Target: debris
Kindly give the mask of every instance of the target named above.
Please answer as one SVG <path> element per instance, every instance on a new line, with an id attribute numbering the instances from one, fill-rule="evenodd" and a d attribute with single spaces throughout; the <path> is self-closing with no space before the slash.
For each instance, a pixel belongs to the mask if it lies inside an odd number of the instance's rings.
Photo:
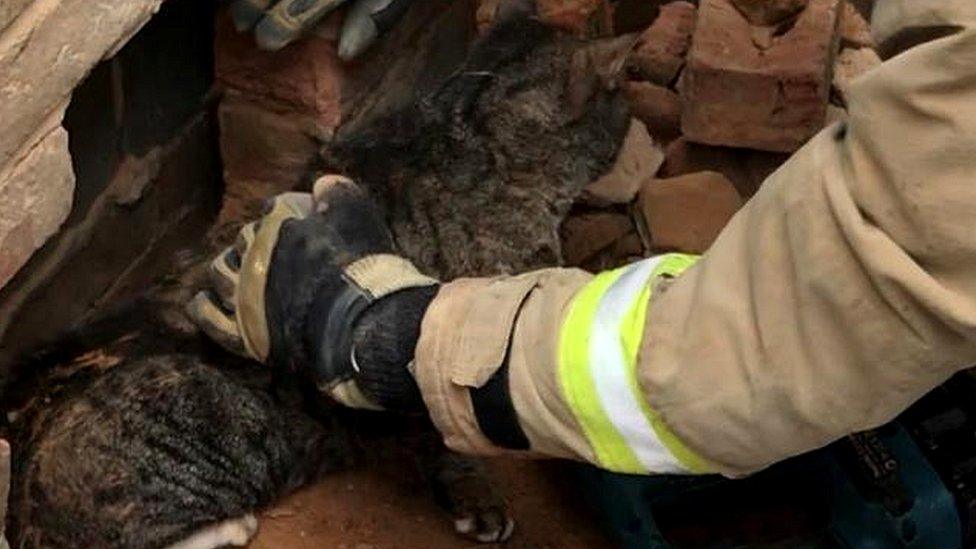
<path id="1" fill-rule="evenodd" d="M 578 37 L 595 37 L 610 34 L 612 11 L 607 0 L 534 0 L 539 20 L 546 25 L 568 32 Z M 504 0 L 477 0 L 476 15 L 478 34 L 485 35 L 497 19 Z"/>
<path id="2" fill-rule="evenodd" d="M 578 37 L 588 37 L 603 36 L 608 34 L 611 26 L 611 12 L 608 0 L 536 0 L 536 7 L 539 19 L 543 24 L 569 32 Z"/>
<path id="3" fill-rule="evenodd" d="M 661 143 L 668 143 L 680 136 L 681 99 L 677 93 L 667 88 L 648 82 L 625 82 L 622 88 L 629 102 L 633 116 L 643 122 L 651 136 Z"/>
<path id="4" fill-rule="evenodd" d="M 697 12 L 696 6 L 686 1 L 681 0 L 662 6 L 658 18 L 640 36 L 637 49 L 632 53 L 628 62 L 628 71 L 636 78 L 667 87 L 672 86 L 685 62 L 685 57 L 690 47 L 692 35 L 694 31 Z"/>
<path id="5" fill-rule="evenodd" d="M 644 123 L 634 119 L 622 144 L 612 167 L 609 172 L 590 184 L 585 188 L 581 197 L 583 202 L 596 206 L 606 206 L 612 204 L 623 204 L 631 202 L 636 195 L 641 182 L 655 175 L 664 161 L 664 153 L 649 135 Z"/>
<path id="6" fill-rule="evenodd" d="M 841 47 L 848 48 L 875 47 L 875 43 L 872 36 L 869 23 L 861 14 L 859 10 L 848 1 L 845 1 L 843 8 L 843 15 L 841 19 L 840 25 Z"/>
<path id="7" fill-rule="evenodd" d="M 336 39 L 340 18 L 330 17 L 316 32 L 280 51 L 272 52 L 257 49 L 250 34 L 236 32 L 229 18 L 218 18 L 215 41 L 215 67 L 217 80 L 237 95 L 268 110 L 301 114 L 315 121 L 320 137 L 327 137 L 335 130 L 342 118 L 342 103 L 347 77 L 345 69 L 336 52 Z"/>
<path id="8" fill-rule="evenodd" d="M 755 194 L 765 179 L 788 159 L 788 155 L 755 150 L 708 146 L 689 142 L 682 137 L 668 145 L 665 151 L 665 161 L 659 173 L 659 177 L 668 178 L 704 171 L 713 171 L 721 173 L 733 183 L 742 197 L 748 198 Z"/>
<path id="9" fill-rule="evenodd" d="M 636 211 L 639 227 L 646 229 L 644 233 L 649 240 L 648 247 L 656 252 L 673 251 L 692 253 L 704 253 L 727 223 L 744 203 L 729 180 L 717 172 L 699 172 L 669 179 L 651 179 L 642 185 L 638 198 Z"/>
<path id="10" fill-rule="evenodd" d="M 849 88 L 853 81 L 871 69 L 881 64 L 881 60 L 877 52 L 873 49 L 865 47 L 856 49 L 850 48 L 842 50 L 838 56 L 834 68 L 833 87 L 846 106 Z"/>
<path id="11" fill-rule="evenodd" d="M 840 9 L 840 0 L 811 0 L 807 8 L 797 16 L 795 24 L 780 31 L 769 48 L 762 51 L 754 45 L 752 27 L 729 0 L 702 0 L 693 42 L 682 80 L 682 128 L 687 139 L 704 144 L 752 148 L 780 152 L 793 152 L 824 126 L 833 63 L 838 43 L 836 32 Z"/>
<path id="12" fill-rule="evenodd" d="M 731 0 L 738 10 L 752 25 L 761 26 L 772 26 L 777 25 L 798 14 L 807 6 L 808 0 Z"/>
<path id="13" fill-rule="evenodd" d="M 630 233 L 634 232 L 634 226 L 630 218 L 626 215 L 617 213 L 601 212 L 576 215 L 572 215 L 566 219 L 561 228 L 563 255 L 568 266 L 581 266 L 596 255 Z"/>

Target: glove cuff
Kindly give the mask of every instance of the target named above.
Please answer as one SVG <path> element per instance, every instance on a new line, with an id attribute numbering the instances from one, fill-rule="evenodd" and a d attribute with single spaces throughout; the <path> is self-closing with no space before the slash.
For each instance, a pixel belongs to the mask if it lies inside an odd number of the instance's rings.
<path id="1" fill-rule="evenodd" d="M 360 408 L 366 407 L 362 392 L 348 384 L 357 374 L 353 356 L 353 333 L 359 319 L 374 302 L 396 292 L 411 288 L 427 287 L 439 284 L 436 280 L 420 273 L 412 263 L 401 257 L 391 254 L 374 254 L 359 259 L 342 268 L 341 287 L 338 292 L 321 292 L 323 298 L 313 303 L 310 315 L 308 348 L 313 352 L 312 373 L 320 390 L 328 394 L 341 403 Z"/>

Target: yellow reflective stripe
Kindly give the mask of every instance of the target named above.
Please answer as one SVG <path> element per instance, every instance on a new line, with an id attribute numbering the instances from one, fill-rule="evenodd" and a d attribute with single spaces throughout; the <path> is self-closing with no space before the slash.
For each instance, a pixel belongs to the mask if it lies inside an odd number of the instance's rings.
<path id="1" fill-rule="evenodd" d="M 654 275 L 655 278 L 666 275 L 667 276 L 676 277 L 695 264 L 701 256 L 686 254 L 673 253 L 662 256 L 662 261 L 655 270 Z"/>
<path id="2" fill-rule="evenodd" d="M 640 472 L 643 468 L 632 450 L 610 421 L 599 400 L 589 365 L 590 332 L 601 298 L 607 290 L 623 273 L 623 268 L 596 276 L 575 297 L 561 329 L 559 351 L 559 376 L 562 389 L 569 406 L 574 413 L 601 466 L 612 471 L 625 472 Z"/>
<path id="3" fill-rule="evenodd" d="M 612 471 L 634 473 L 687 471 L 693 473 L 708 473 L 716 469 L 685 445 L 667 426 L 659 414 L 650 407 L 638 383 L 637 360 L 649 304 L 654 288 L 662 277 L 677 277 L 698 260 L 697 255 L 669 254 L 599 275 L 583 288 L 575 297 L 561 328 L 559 352 L 559 378 L 563 393 L 593 450 L 600 466 Z M 631 394 L 625 396 L 617 391 L 629 390 Z"/>
<path id="4" fill-rule="evenodd" d="M 632 307 L 621 326 L 621 338 L 626 351 L 631 372 L 630 376 L 632 389 L 638 396 L 643 410 L 657 436 L 670 453 L 691 473 L 700 474 L 715 472 L 714 466 L 685 445 L 664 422 L 660 415 L 650 407 L 639 385 L 637 377 L 637 357 L 642 340 L 648 307 L 655 283 L 663 276 L 676 277 L 695 264 L 700 257 L 686 254 L 667 254 L 655 269 L 646 287 Z"/>

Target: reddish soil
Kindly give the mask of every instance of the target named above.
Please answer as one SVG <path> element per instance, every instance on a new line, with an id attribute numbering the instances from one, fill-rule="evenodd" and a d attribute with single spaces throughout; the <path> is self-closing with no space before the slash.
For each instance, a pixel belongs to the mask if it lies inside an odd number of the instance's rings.
<path id="1" fill-rule="evenodd" d="M 426 490 L 418 486 L 416 480 L 399 477 L 375 470 L 362 470 L 334 475 L 287 498 L 261 515 L 259 534 L 249 546 L 253 549 L 388 549 L 436 549 L 484 547 L 460 538 L 454 533 L 451 520 L 433 501 Z M 493 476 L 510 503 L 516 523 L 515 533 L 505 548 L 567 548 L 608 549 L 612 546 L 600 533 L 577 496 L 568 490 L 557 468 L 545 462 L 494 461 L 490 464 Z"/>

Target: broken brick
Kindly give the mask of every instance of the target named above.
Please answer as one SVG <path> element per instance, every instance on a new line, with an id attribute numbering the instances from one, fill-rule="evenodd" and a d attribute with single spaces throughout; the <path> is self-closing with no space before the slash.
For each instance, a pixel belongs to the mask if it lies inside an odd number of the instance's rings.
<path id="1" fill-rule="evenodd" d="M 637 120 L 632 120 L 631 125 L 609 172 L 587 186 L 582 193 L 581 199 L 588 204 L 598 206 L 629 203 L 634 199 L 642 182 L 656 174 L 664 160 L 664 152 L 654 142 L 643 123 Z"/>
<path id="2" fill-rule="evenodd" d="M 625 82 L 622 87 L 624 93 L 628 100 L 632 115 L 645 124 L 649 132 L 658 142 L 668 143 L 680 136 L 680 126 L 681 104 L 680 96 L 670 89 L 647 82 Z"/>
<path id="3" fill-rule="evenodd" d="M 833 87 L 843 102 L 846 104 L 850 86 L 853 81 L 882 62 L 876 51 L 870 48 L 849 48 L 841 51 L 835 62 L 833 80 Z"/>
<path id="4" fill-rule="evenodd" d="M 874 47 L 875 45 L 871 32 L 869 23 L 856 7 L 849 2 L 845 1 L 840 26 L 841 46 L 847 48 L 851 48 Z"/>
<path id="5" fill-rule="evenodd" d="M 640 36 L 637 47 L 628 59 L 628 71 L 633 77 L 667 87 L 672 86 L 685 62 L 685 57 L 691 44 L 692 34 L 694 32 L 697 9 L 693 4 L 680 0 L 661 7 L 659 16 Z"/>
<path id="6" fill-rule="evenodd" d="M 811 0 L 807 8 L 797 17 L 794 25 L 775 37 L 769 49 L 760 49 L 752 40 L 752 26 L 728 0 L 702 0 L 695 35 L 682 80 L 682 128 L 686 138 L 703 144 L 753 148 L 781 152 L 793 152 L 824 126 L 833 67 L 838 45 L 837 28 L 842 0 Z"/>
<path id="7" fill-rule="evenodd" d="M 270 110 L 296 113 L 310 117 L 318 126 L 317 133 L 324 137 L 330 135 L 341 121 L 341 101 L 345 70 L 337 54 L 338 19 L 334 16 L 309 35 L 276 52 L 258 50 L 251 33 L 238 33 L 227 16 L 218 17 L 215 41 L 215 67 L 217 80 L 226 87 L 233 90 L 250 101 Z"/>
<path id="8" fill-rule="evenodd" d="M 668 145 L 665 151 L 665 161 L 659 173 L 660 177 L 674 177 L 704 171 L 714 171 L 722 174 L 733 183 L 742 197 L 747 199 L 756 193 L 767 177 L 777 169 L 788 159 L 790 155 L 749 149 L 741 149 L 703 145 L 689 142 L 683 138 L 679 138 Z"/>
<path id="9" fill-rule="evenodd" d="M 536 0 L 536 9 L 540 21 L 547 25 L 573 34 L 580 37 L 593 37 L 608 34 L 611 26 L 611 12 L 608 0 Z"/>
<path id="10" fill-rule="evenodd" d="M 618 239 L 609 246 L 603 249 L 577 266 L 591 272 L 601 272 L 617 268 L 639 260 L 645 257 L 645 251 L 642 238 L 635 229 Z"/>
<path id="11" fill-rule="evenodd" d="M 221 221 L 258 216 L 266 198 L 295 189 L 311 175 L 318 156 L 319 142 L 301 128 L 313 124 L 293 114 L 275 113 L 233 95 L 223 97 L 218 112 L 221 136 L 220 145 L 224 171 L 225 190 Z"/>
<path id="12" fill-rule="evenodd" d="M 608 248 L 621 238 L 634 230 L 633 223 L 627 215 L 608 212 L 597 212 L 570 216 L 563 223 L 560 230 L 565 264 L 572 266 L 580 266 L 600 252 Z"/>
<path id="13" fill-rule="evenodd" d="M 704 253 L 728 222 L 744 203 L 735 188 L 727 178 L 717 172 L 699 172 L 669 179 L 652 179 L 642 184 L 637 203 L 637 216 L 645 229 L 652 248 L 655 252 L 676 251 L 691 253 Z"/>
<path id="14" fill-rule="evenodd" d="M 733 4 L 752 25 L 763 26 L 770 26 L 777 25 L 796 15 L 806 7 L 808 0 L 732 0 Z"/>

